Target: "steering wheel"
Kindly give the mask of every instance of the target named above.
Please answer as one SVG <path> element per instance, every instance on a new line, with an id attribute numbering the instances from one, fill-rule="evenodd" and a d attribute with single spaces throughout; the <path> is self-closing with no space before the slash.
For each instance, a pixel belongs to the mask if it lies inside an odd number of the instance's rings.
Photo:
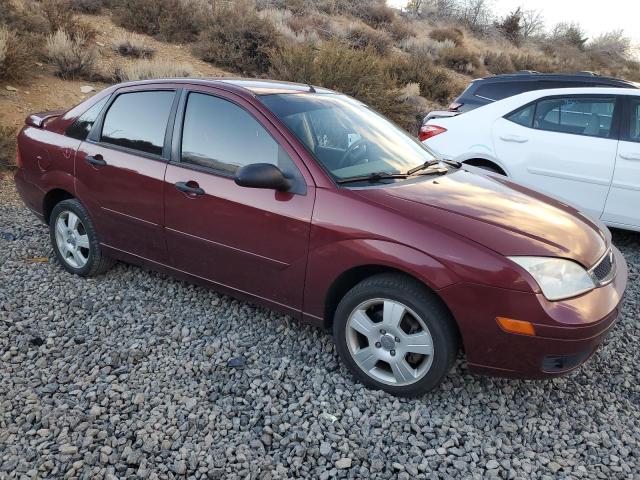
<path id="1" fill-rule="evenodd" d="M 355 151 L 365 145 L 366 141 L 364 138 L 360 138 L 352 143 L 347 149 L 343 155 L 340 160 L 340 168 L 344 168 L 349 166 L 356 165 L 360 159 L 357 155 L 352 159 L 350 158 Z M 366 150 L 362 149 L 362 154 L 364 154 Z"/>

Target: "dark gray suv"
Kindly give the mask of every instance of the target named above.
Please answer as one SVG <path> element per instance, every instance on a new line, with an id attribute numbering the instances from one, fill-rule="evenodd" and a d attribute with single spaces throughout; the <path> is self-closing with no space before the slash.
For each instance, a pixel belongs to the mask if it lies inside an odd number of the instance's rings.
<path id="1" fill-rule="evenodd" d="M 639 84 L 611 77 L 606 77 L 590 72 L 580 72 L 573 74 L 561 74 L 543 73 L 532 71 L 522 71 L 511 74 L 496 75 L 475 80 L 449 105 L 449 111 L 460 113 L 471 110 L 495 101 L 529 91 L 536 90 L 560 88 L 595 87 L 639 88 Z"/>

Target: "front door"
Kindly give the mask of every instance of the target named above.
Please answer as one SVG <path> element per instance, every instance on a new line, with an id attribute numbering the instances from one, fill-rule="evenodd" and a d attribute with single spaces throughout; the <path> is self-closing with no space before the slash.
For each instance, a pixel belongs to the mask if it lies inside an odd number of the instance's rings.
<path id="1" fill-rule="evenodd" d="M 640 228 L 640 101 L 640 97 L 628 97 L 622 124 L 620 140 L 618 147 L 615 171 L 603 218 L 605 222 L 623 227 Z"/>
<path id="2" fill-rule="evenodd" d="M 101 243 L 119 250 L 157 261 L 166 260 L 166 248 L 163 229 L 163 187 L 167 160 L 164 155 L 166 130 L 175 95 L 175 91 L 159 91 L 133 91 L 118 94 L 109 106 L 103 118 L 99 119 L 86 141 L 81 144 L 76 156 L 76 191 L 88 210 L 95 224 Z"/>
<path id="3" fill-rule="evenodd" d="M 614 122 L 616 97 L 567 96 L 563 97 L 544 98 L 505 118 L 498 119 L 494 127 L 494 144 L 499 157 L 504 159 L 510 167 L 510 174 L 515 180 L 575 206 L 580 210 L 597 219 L 602 215 L 613 175 L 617 144 L 617 133 Z"/>
<path id="4" fill-rule="evenodd" d="M 284 138 L 273 127 L 269 130 L 255 118 L 261 115 L 244 101 L 194 91 L 186 93 L 175 122 L 183 128 L 175 134 L 172 163 L 167 166 L 165 181 L 165 210 L 166 236 L 171 266 L 234 290 L 251 294 L 279 304 L 294 311 L 301 309 L 311 220 L 315 191 L 313 184 L 303 165 L 292 159 L 295 154 Z M 289 192 L 241 187 L 235 184 L 233 176 L 238 167 L 252 163 L 271 163 L 278 166 L 293 182 L 294 188 Z"/>

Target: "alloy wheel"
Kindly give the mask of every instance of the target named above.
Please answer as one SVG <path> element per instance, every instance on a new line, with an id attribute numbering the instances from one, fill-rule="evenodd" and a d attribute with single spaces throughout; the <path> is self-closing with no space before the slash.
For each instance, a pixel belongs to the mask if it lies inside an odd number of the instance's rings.
<path id="1" fill-rule="evenodd" d="M 362 371 L 377 381 L 394 386 L 409 385 L 418 381 L 428 372 L 433 362 L 434 351 L 432 336 L 424 320 L 411 309 L 402 303 L 391 299 L 377 298 L 363 302 L 352 311 L 346 323 L 346 337 L 349 351 L 354 361 Z"/>
<path id="2" fill-rule="evenodd" d="M 79 217 L 74 212 L 67 210 L 63 210 L 58 216 L 55 223 L 55 236 L 57 247 L 62 258 L 69 266 L 78 269 L 84 267 L 87 263 L 89 258 L 90 250 L 89 238 L 85 227 Z"/>

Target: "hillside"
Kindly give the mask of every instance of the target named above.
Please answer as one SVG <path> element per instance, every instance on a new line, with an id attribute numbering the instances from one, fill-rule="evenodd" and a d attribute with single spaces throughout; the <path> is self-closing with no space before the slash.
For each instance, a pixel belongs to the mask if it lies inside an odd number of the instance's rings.
<path id="1" fill-rule="evenodd" d="M 629 46 L 618 33 L 587 42 L 576 24 L 558 25 L 550 35 L 532 31 L 523 12 L 517 12 L 499 21 L 481 21 L 462 10 L 444 11 L 439 2 L 411 2 L 409 11 L 397 12 L 378 0 L 237 0 L 0 0 L 0 166 L 12 162 L 14 135 L 28 112 L 70 107 L 86 97 L 80 87 L 91 86 L 97 91 L 116 81 L 164 76 L 209 76 L 242 75 L 308 82 L 340 90 L 367 102 L 413 132 L 420 118 L 432 108 L 447 104 L 474 77 L 520 70 L 561 71 L 591 70 L 640 81 L 640 65 L 629 58 Z"/>

